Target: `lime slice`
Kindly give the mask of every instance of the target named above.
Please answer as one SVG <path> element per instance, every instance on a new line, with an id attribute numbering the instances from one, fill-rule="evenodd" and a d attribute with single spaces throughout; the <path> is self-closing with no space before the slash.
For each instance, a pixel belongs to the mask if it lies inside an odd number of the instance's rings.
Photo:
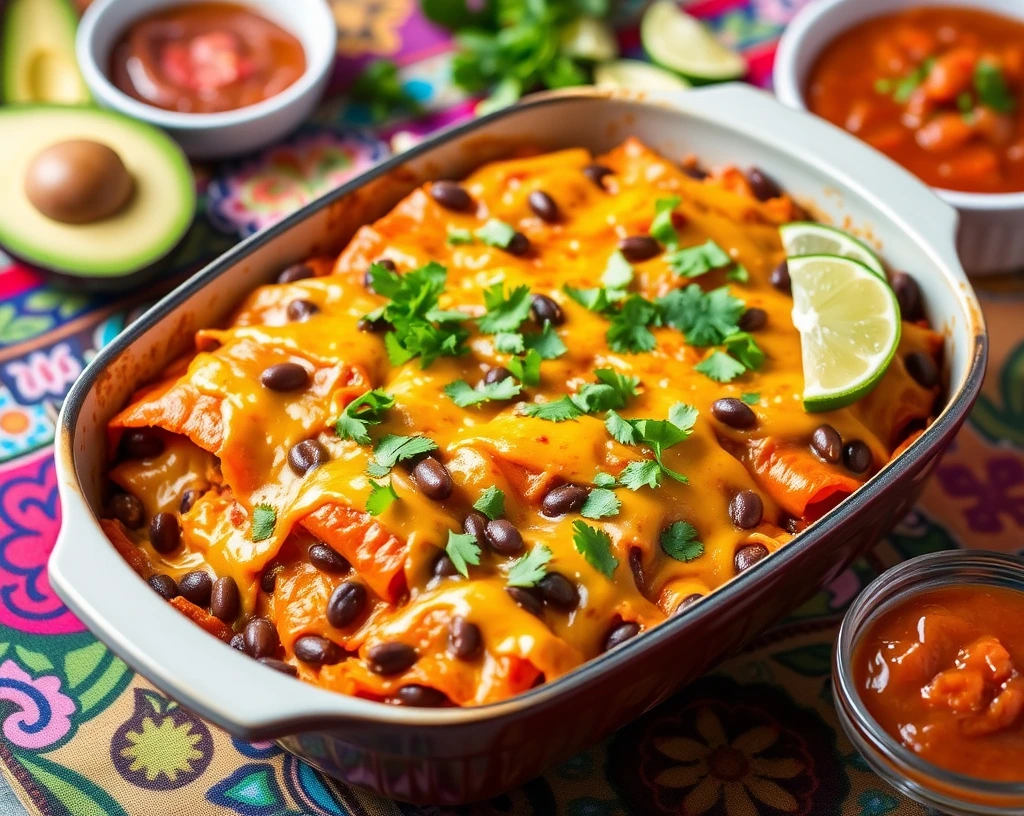
<path id="1" fill-rule="evenodd" d="M 801 336 L 804 381 L 803 406 L 809 412 L 834 410 L 851 404 L 869 392 L 883 376 L 896 350 L 901 334 L 900 314 L 895 294 L 887 282 L 864 264 L 850 258 L 831 255 L 811 255 L 789 258 L 788 265 L 792 286 L 793 301 L 792 320 Z"/>
<path id="2" fill-rule="evenodd" d="M 622 59 L 598 64 L 594 70 L 594 84 L 598 86 L 621 88 L 642 91 L 679 91 L 688 89 L 690 85 L 686 80 L 676 74 L 641 60 Z"/>
<path id="3" fill-rule="evenodd" d="M 594 17 L 583 16 L 578 18 L 564 28 L 560 34 L 561 52 L 567 56 L 578 59 L 593 62 L 601 62 L 614 59 L 618 54 L 618 44 L 614 30 L 606 22 Z"/>
<path id="4" fill-rule="evenodd" d="M 680 10 L 672 0 L 659 0 L 646 9 L 641 22 L 641 38 L 644 49 L 652 60 L 665 68 L 679 73 L 697 84 L 738 79 L 746 73 L 748 67 L 745 58 L 723 46 L 700 21 Z"/>
<path id="5" fill-rule="evenodd" d="M 864 243 L 841 230 L 814 222 L 793 222 L 781 226 L 779 230 L 782 242 L 788 257 L 808 255 L 835 255 L 853 259 L 862 263 L 885 279 L 884 268 L 878 256 Z"/>

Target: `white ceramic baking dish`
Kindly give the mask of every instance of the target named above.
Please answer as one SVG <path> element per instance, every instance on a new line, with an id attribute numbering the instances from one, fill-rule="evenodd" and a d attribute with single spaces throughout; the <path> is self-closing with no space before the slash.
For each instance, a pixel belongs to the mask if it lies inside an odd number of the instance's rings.
<path id="1" fill-rule="evenodd" d="M 285 747 L 329 774 L 399 799 L 447 804 L 477 800 L 520 783 L 647 710 L 737 648 L 837 573 L 904 515 L 977 396 L 984 370 L 986 337 L 977 302 L 958 264 L 954 244 L 956 213 L 908 173 L 835 127 L 781 105 L 766 94 L 744 86 L 726 86 L 678 95 L 635 98 L 608 91 L 575 91 L 544 95 L 448 131 L 385 163 L 233 249 L 155 306 L 98 355 L 68 396 L 61 415 L 56 453 L 64 523 L 50 566 L 50 583 L 95 634 L 156 686 L 233 734 L 248 738 L 279 738 Z M 170 358 L 188 348 L 195 329 L 215 324 L 252 288 L 271 279 L 283 266 L 343 245 L 359 225 L 375 220 L 426 178 L 457 178 L 525 143 L 551 149 L 579 146 L 602 152 L 633 134 L 669 157 L 695 153 L 707 164 L 757 165 L 837 224 L 850 223 L 877 237 L 888 262 L 917 276 L 932 323 L 944 331 L 949 403 L 936 421 L 909 449 L 845 502 L 776 553 L 672 620 L 560 678 L 507 701 L 470 709 L 412 709 L 338 695 L 266 669 L 200 630 L 157 596 L 119 557 L 96 523 L 105 488 L 105 424 L 138 386 L 159 372 Z"/>

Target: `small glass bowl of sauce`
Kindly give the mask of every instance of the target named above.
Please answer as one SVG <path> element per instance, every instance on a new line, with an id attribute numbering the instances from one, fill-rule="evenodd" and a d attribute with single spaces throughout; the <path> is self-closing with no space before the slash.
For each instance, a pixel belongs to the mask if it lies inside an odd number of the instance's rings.
<path id="1" fill-rule="evenodd" d="M 864 590 L 848 611 L 840 628 L 833 659 L 833 685 L 839 720 L 851 741 L 875 772 L 904 794 L 945 814 L 1002 814 L 1024 811 L 1024 561 L 1013 556 L 979 551 L 948 551 L 916 557 L 886 572 Z"/>

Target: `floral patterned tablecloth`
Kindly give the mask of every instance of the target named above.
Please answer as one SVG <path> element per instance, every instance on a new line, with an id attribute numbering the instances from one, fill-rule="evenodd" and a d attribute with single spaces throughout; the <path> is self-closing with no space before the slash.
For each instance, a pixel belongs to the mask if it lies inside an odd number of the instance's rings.
<path id="1" fill-rule="evenodd" d="M 0 784 L 0 814 L 28 811 L 53 816 L 242 814 L 256 816 L 295 814 L 441 814 L 440 810 L 392 803 L 332 782 L 269 743 L 248 744 L 233 739 L 158 693 L 92 637 L 50 591 L 45 564 L 61 523 L 51 447 L 60 400 L 91 357 L 161 292 L 161 286 L 118 299 L 58 291 L 0 256 L 0 731 L 0 762 L 9 787 Z M 844 608 L 880 570 L 906 557 L 957 545 L 1017 552 L 1024 544 L 1024 336 L 1020 319 L 1024 278 L 979 281 L 992 334 L 992 356 L 984 395 L 914 513 L 869 556 L 738 656 L 616 735 L 506 796 L 452 812 L 594 816 L 622 814 L 725 814 L 735 816 L 916 814 L 923 810 L 899 796 L 869 771 L 836 724 L 829 677 L 831 644 Z M 422 120 L 369 129 L 367 110 L 331 95 L 310 123 L 286 143 L 244 161 L 196 168 L 202 209 L 187 244 L 179 276 L 389 153 L 387 137 L 400 128 L 422 133 L 471 114 L 472 106 L 447 82 L 450 41 L 421 18 L 413 0 L 333 0 L 341 30 L 338 67 L 339 88 L 368 54 L 391 55 L 401 64 L 406 85 L 430 112 Z M 751 59 L 751 81 L 767 85 L 777 38 L 801 0 L 701 0 L 688 6 Z M 637 50 L 635 30 L 621 34 L 625 51 Z"/>

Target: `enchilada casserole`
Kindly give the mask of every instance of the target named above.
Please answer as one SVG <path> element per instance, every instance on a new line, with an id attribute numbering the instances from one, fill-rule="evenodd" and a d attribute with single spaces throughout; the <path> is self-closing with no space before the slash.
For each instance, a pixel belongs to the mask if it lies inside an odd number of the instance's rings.
<path id="1" fill-rule="evenodd" d="M 152 587 L 203 628 L 269 666 L 338 692 L 409 705 L 478 705 L 498 701 L 551 680 L 684 610 L 776 550 L 866 481 L 929 423 L 938 401 L 940 336 L 923 321 L 916 284 L 902 272 L 891 278 L 904 318 L 897 352 L 877 385 L 849 407 L 809 414 L 802 405 L 801 343 L 778 226 L 804 217 L 797 206 L 762 172 L 674 163 L 629 140 L 604 157 L 580 149 L 518 156 L 486 165 L 462 182 L 436 181 L 415 190 L 378 222 L 360 229 L 338 258 L 311 258 L 248 295 L 224 326 L 198 331 L 194 349 L 139 392 L 109 426 L 112 492 L 103 525 L 114 546 Z"/>

